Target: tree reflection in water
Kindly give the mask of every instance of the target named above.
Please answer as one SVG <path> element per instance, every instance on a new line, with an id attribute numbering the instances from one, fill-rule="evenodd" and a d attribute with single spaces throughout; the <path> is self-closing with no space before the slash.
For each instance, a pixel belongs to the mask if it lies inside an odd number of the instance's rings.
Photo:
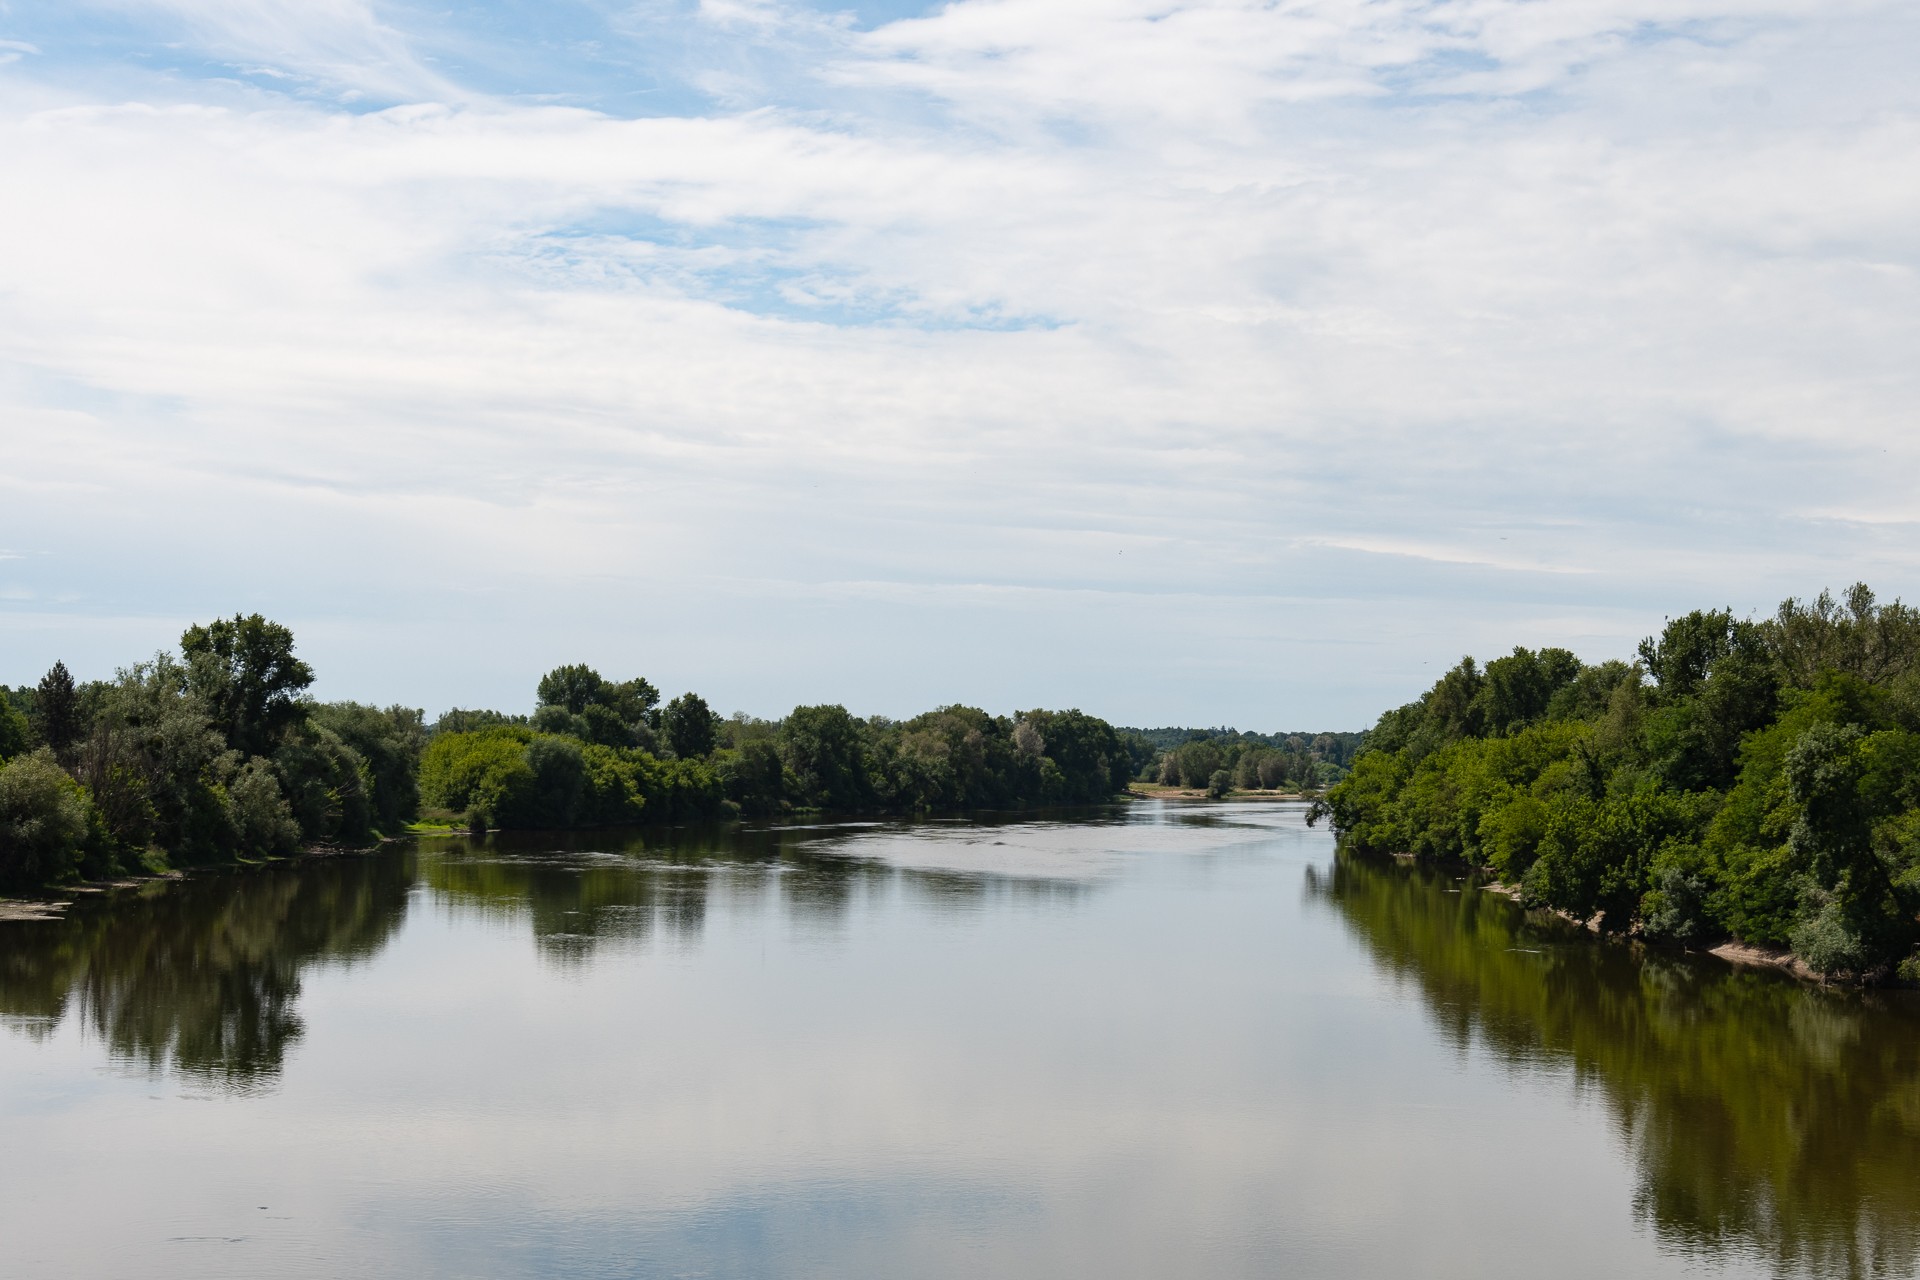
<path id="1" fill-rule="evenodd" d="M 709 898 L 718 895 L 741 912 L 772 896 L 796 923 L 818 927 L 837 926 L 860 899 L 898 888 L 950 910 L 981 902 L 996 894 L 1070 901 L 1089 890 L 1078 880 L 1003 876 L 894 865 L 860 852 L 858 837 L 903 824 L 871 824 L 730 826 L 540 832 L 495 832 L 483 838 L 449 837 L 422 841 L 421 875 L 444 903 L 504 920 L 528 919 L 541 954 L 560 962 L 585 962 L 601 944 L 641 942 L 657 935 L 683 944 L 696 940 L 704 926 Z"/>
<path id="2" fill-rule="evenodd" d="M 896 867 L 847 852 L 848 838 L 876 824 L 834 827 L 729 827 L 502 834 L 431 839 L 365 856 L 317 859 L 141 886 L 81 900 L 60 920 L 9 923 L 0 933 L 0 1020 L 16 1032 L 41 1038 L 75 1018 L 104 1043 L 115 1062 L 158 1075 L 171 1072 L 229 1093 L 271 1088 L 303 1026 L 296 1010 L 302 971 L 314 963 L 369 959 L 399 931 L 416 883 L 455 911 L 530 923 L 536 945 L 546 958 L 584 964 L 603 942 L 641 942 L 656 935 L 680 942 L 697 941 L 713 894 L 744 910 L 771 893 L 798 923 L 836 925 L 861 896 L 899 886 L 950 907 L 999 893 L 1069 899 L 1087 890 L 1081 884 Z"/>
<path id="3" fill-rule="evenodd" d="M 1329 871 L 1309 870 L 1307 892 L 1335 909 L 1381 967 L 1418 990 L 1442 1032 L 1461 1048 L 1477 1045 L 1513 1070 L 1571 1066 L 1580 1086 L 1602 1095 L 1639 1167 L 1635 1212 L 1668 1246 L 1710 1258 L 1732 1252 L 1759 1256 L 1778 1271 L 1822 1275 L 1913 1275 L 1920 1258 L 1920 1000 L 1908 992 L 1857 993 L 1807 988 L 1773 973 L 1735 970 L 1716 960 L 1602 942 L 1554 917 L 1524 911 L 1503 896 L 1475 890 L 1444 874 L 1361 858 L 1342 851 Z"/>
<path id="4" fill-rule="evenodd" d="M 158 882 L 79 902 L 58 920 L 12 924 L 0 932 L 0 1019 L 27 1035 L 48 1035 L 67 1019 L 79 1019 L 119 1063 L 159 1074 L 167 1071 L 224 1091 L 250 1091 L 272 1084 L 303 1027 L 295 1009 L 303 969 L 318 961 L 353 962 L 372 956 L 392 936 L 403 918 L 415 871 L 411 851 L 324 859 L 177 882 Z"/>

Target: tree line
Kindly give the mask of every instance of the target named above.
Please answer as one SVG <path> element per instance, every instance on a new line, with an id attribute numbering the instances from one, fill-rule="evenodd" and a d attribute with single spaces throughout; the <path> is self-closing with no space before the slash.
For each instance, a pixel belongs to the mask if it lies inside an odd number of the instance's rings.
<path id="1" fill-rule="evenodd" d="M 0 691 L 0 889 L 15 889 L 175 866 L 283 855 L 305 845 L 363 845 L 403 827 L 417 812 L 416 764 L 427 735 L 419 710 L 312 701 L 305 696 L 314 674 L 295 654 L 292 632 L 255 614 L 188 628 L 178 650 L 118 671 L 112 679 L 78 683 L 59 662 L 34 686 Z"/>
<path id="2" fill-rule="evenodd" d="M 1148 761 L 1136 776 L 1141 781 L 1208 790 L 1217 796 L 1233 790 L 1283 790 L 1309 793 L 1339 780 L 1366 739 L 1364 732 L 1256 734 L 1229 728 L 1169 728 L 1120 730 L 1146 751 Z"/>
<path id="3" fill-rule="evenodd" d="M 442 717 L 422 756 L 420 786 L 426 802 L 474 827 L 521 828 L 768 815 L 800 811 L 890 814 L 1082 804 L 1107 800 L 1125 789 L 1137 766 L 1127 741 L 1108 723 L 1078 711 L 1031 710 L 1009 717 L 955 704 L 906 720 L 855 716 L 838 704 L 799 706 L 777 722 L 740 715 L 721 719 L 698 694 L 687 693 L 661 706 L 658 691 L 643 677 L 613 682 L 584 664 L 548 672 L 536 689 L 539 705 L 529 718 L 456 710 Z"/>
<path id="4" fill-rule="evenodd" d="M 0 688 L 0 892 L 179 866 L 280 856 L 314 844 L 357 848 L 405 830 L 425 812 L 475 828 L 534 828 L 773 815 L 808 811 L 885 814 L 1080 804 L 1109 800 L 1142 768 L 1140 749 L 1104 721 L 1077 711 L 1032 710 L 1008 717 L 956 704 L 906 720 L 855 717 L 840 705 L 801 706 L 782 719 L 721 718 L 694 692 L 666 701 L 647 679 L 608 680 L 584 663 L 558 666 L 537 681 L 532 715 L 454 708 L 429 725 L 420 709 L 317 702 L 306 694 L 314 679 L 288 628 L 256 614 L 190 627 L 174 652 L 84 683 L 59 662 L 35 685 Z"/>
<path id="5" fill-rule="evenodd" d="M 1790 947 L 1817 973 L 1871 980 L 1895 975 L 1920 981 L 1920 612 L 1857 584 L 1840 599 L 1786 600 L 1771 618 L 1739 619 L 1726 609 L 1693 611 L 1640 643 L 1635 659 L 1585 664 L 1564 648 L 1519 649 L 1482 667 L 1466 657 L 1418 700 L 1383 714 L 1350 772 L 1317 806 L 1352 849 L 1472 863 L 1518 889 L 1525 901 L 1655 941 L 1701 946 L 1727 939 Z"/>

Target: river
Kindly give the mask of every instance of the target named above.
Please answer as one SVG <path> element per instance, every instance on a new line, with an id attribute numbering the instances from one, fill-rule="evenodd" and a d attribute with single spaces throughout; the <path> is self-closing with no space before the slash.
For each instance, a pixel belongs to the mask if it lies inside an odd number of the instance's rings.
<path id="1" fill-rule="evenodd" d="M 1348 859 L 1291 804 L 1147 804 L 1065 818 L 455 837 L 87 896 L 60 920 L 0 924 L 0 1273 L 12 1277 L 1067 1277 L 1910 1276 L 1920 1258 L 1920 1002 L 1914 993 L 1821 992 L 1768 973 L 1602 941 L 1448 875 Z"/>

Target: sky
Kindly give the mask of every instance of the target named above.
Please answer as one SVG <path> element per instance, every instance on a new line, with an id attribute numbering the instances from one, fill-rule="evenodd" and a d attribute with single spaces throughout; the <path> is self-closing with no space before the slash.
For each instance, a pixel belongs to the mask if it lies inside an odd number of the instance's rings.
<path id="1" fill-rule="evenodd" d="M 816 701 L 897 717 L 956 700 L 996 710 L 1074 705 L 1119 723 L 1353 730 L 1419 693 L 1459 657 L 1555 643 L 1600 661 L 1696 606 L 1751 613 L 1864 579 L 1886 598 L 1920 596 L 1920 76 L 1920 5 L 1881 0 L 877 0 L 852 8 L 774 0 L 0 0 L 0 683 L 33 682 L 56 657 L 93 679 L 173 645 L 187 623 L 256 610 L 291 626 L 324 699 L 529 710 L 541 671 L 574 660 L 763 717 Z"/>

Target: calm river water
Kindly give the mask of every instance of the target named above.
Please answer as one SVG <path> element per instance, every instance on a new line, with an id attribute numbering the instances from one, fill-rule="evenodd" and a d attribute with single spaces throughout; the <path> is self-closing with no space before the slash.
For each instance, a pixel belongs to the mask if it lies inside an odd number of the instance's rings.
<path id="1" fill-rule="evenodd" d="M 0 1273 L 12 1277 L 1422 1277 L 1914 1274 L 1920 1254 L 1920 1007 L 1909 994 L 1829 994 L 1722 964 L 1601 943 L 1448 877 L 1342 859 L 1294 805 L 1143 805 L 1079 820 L 878 824 L 422 841 L 418 847 L 140 888 L 85 901 L 60 922 L 0 924 Z"/>

